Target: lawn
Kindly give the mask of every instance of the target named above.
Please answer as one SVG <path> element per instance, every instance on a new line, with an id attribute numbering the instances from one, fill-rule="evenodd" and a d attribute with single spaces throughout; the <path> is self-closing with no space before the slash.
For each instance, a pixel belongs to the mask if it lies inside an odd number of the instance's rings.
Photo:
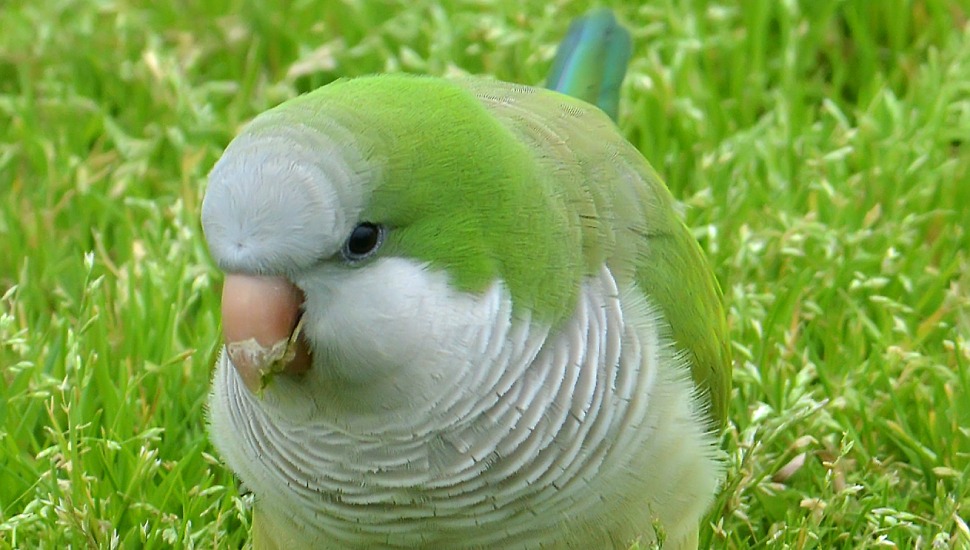
<path id="1" fill-rule="evenodd" d="M 735 357 L 734 388 L 724 440 L 729 475 L 701 539 L 717 548 L 969 548 L 970 540 L 970 37 L 968 0 L 751 0 L 740 2 L 662 0 L 614 5 L 634 34 L 635 50 L 622 98 L 619 127 L 663 175 L 714 266 L 725 292 Z M 209 258 L 198 220 L 207 172 L 242 124 L 275 104 L 343 76 L 396 71 L 450 75 L 478 73 L 540 85 L 569 20 L 589 7 L 585 2 L 514 0 L 291 1 L 272 4 L 252 1 L 8 0 L 0 4 L 0 448 L 0 547 L 239 547 L 246 538 L 251 504 L 207 442 L 204 403 L 219 336 L 220 275 Z"/>

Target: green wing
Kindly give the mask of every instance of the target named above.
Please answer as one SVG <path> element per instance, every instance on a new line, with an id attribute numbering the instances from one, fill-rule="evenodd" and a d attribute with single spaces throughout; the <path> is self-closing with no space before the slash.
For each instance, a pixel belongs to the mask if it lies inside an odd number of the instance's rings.
<path id="1" fill-rule="evenodd" d="M 644 234 L 645 244 L 636 273 L 637 283 L 662 309 L 670 325 L 675 342 L 688 353 L 691 362 L 693 379 L 699 388 L 710 393 L 710 411 L 714 427 L 720 430 L 725 425 L 730 391 L 732 363 L 721 290 L 699 245 L 679 219 L 671 215 L 661 224 L 648 224 Z M 663 185 L 657 178 L 650 186 L 658 188 Z"/>
<path id="2" fill-rule="evenodd" d="M 664 314 L 677 347 L 690 358 L 693 379 L 700 390 L 709 394 L 712 428 L 719 429 L 725 424 L 731 379 L 731 358 L 721 291 L 701 248 L 677 214 L 674 199 L 658 175 L 637 150 L 619 134 L 615 124 L 600 111 L 579 100 L 542 89 L 479 79 L 465 79 L 459 83 L 475 95 L 533 154 L 537 165 L 554 180 L 558 204 L 567 204 L 574 212 L 574 229 L 581 234 L 586 274 L 594 274 L 605 261 L 621 284 L 636 285 Z"/>
<path id="3" fill-rule="evenodd" d="M 657 174 L 627 149 L 620 157 L 639 171 L 644 187 L 638 194 L 647 206 L 644 220 L 630 219 L 631 229 L 644 244 L 637 248 L 636 284 L 659 305 L 670 324 L 675 342 L 690 355 L 695 383 L 710 394 L 711 415 L 717 428 L 724 427 L 731 380 L 731 357 L 720 288 L 698 244 L 674 212 L 673 199 Z M 619 100 L 619 91 L 630 56 L 630 34 L 617 22 L 610 9 L 600 8 L 591 11 L 573 22 L 557 52 L 547 84 L 548 88 L 583 100 L 599 107 L 615 121 Z M 583 127 L 572 127 L 577 132 L 583 131 Z M 571 135 L 573 142 L 578 141 L 578 135 Z"/>

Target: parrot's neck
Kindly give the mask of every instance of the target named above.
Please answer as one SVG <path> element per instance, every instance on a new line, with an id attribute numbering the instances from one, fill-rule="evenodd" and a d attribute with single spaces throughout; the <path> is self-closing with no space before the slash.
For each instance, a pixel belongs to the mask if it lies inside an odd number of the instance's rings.
<path id="1" fill-rule="evenodd" d="M 651 538 L 650 526 L 660 519 L 670 536 L 683 536 L 708 505 L 718 478 L 715 437 L 703 432 L 703 407 L 690 382 L 688 364 L 670 343 L 662 316 L 633 288 L 620 288 L 606 267 L 585 282 L 574 316 L 557 331 L 512 320 L 510 298 L 500 285 L 480 299 L 502 301 L 487 340 L 478 340 L 484 363 L 462 378 L 462 390 L 442 381 L 444 397 L 438 410 L 388 418 L 389 433 L 356 433 L 308 413 L 302 418 L 274 413 L 245 388 L 223 356 L 210 401 L 213 439 L 235 471 L 259 496 L 263 515 L 285 524 L 315 526 L 301 535 L 307 540 L 349 541 L 351 545 L 386 545 L 390 539 L 407 548 L 426 544 L 453 547 L 528 547 L 551 539 L 589 547 L 613 547 L 616 525 L 640 525 L 643 532 L 623 531 L 620 536 Z M 413 425 L 406 438 L 401 427 Z"/>

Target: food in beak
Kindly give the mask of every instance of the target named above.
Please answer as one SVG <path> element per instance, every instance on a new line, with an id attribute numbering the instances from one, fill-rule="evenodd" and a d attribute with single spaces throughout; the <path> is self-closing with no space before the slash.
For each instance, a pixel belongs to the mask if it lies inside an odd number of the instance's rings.
<path id="1" fill-rule="evenodd" d="M 224 284 L 222 305 L 223 329 L 228 357 L 245 385 L 254 393 L 261 393 L 277 373 L 300 374 L 308 370 L 311 362 L 308 347 L 301 335 L 303 318 L 301 309 L 304 299 L 302 292 L 286 278 L 235 274 L 228 274 Z"/>

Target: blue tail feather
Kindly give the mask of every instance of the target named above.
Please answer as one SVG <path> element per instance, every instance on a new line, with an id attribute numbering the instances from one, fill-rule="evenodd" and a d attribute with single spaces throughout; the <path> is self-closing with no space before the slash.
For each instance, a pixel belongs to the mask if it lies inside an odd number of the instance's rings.
<path id="1" fill-rule="evenodd" d="M 558 48 L 547 83 L 547 88 L 582 99 L 597 106 L 616 121 L 618 112 L 620 88 L 625 75 L 631 52 L 631 40 L 629 32 L 617 22 L 611 10 L 599 7 L 572 22 L 566 36 Z"/>

